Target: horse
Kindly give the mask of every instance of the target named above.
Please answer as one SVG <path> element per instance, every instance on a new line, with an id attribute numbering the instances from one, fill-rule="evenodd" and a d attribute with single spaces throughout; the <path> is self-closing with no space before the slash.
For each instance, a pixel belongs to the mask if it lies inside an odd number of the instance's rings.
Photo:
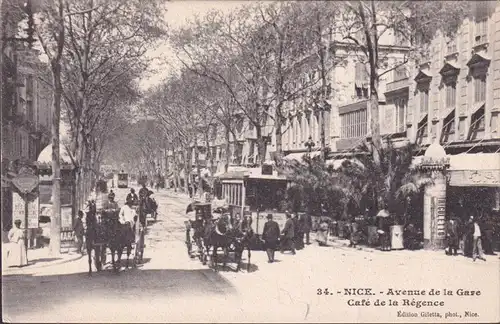
<path id="1" fill-rule="evenodd" d="M 150 191 L 149 192 L 147 196 L 140 199 L 138 208 L 139 212 L 139 218 L 144 228 L 145 226 L 146 228 L 146 217 L 148 214 L 152 214 L 155 219 L 156 219 L 157 210 L 158 206 L 157 202 L 151 197 L 149 196 L 154 192 Z"/>
<path id="2" fill-rule="evenodd" d="M 235 229 L 230 235 L 234 237 L 233 245 L 234 243 L 235 260 L 237 264 L 236 272 L 239 272 L 241 269 L 241 262 L 244 250 L 247 249 L 247 272 L 249 271 L 251 259 L 251 249 L 252 243 L 255 238 L 253 230 L 251 228 L 247 230 Z"/>
<path id="3" fill-rule="evenodd" d="M 122 224 L 115 218 L 111 218 L 109 221 L 109 225 L 110 231 L 108 232 L 109 238 L 109 247 L 111 252 L 112 260 L 112 264 L 114 271 L 118 272 L 121 267 L 121 260 L 124 248 L 126 247 L 127 251 L 126 269 L 130 268 L 129 267 L 129 263 L 130 255 L 132 251 L 132 244 L 135 240 L 135 236 L 133 228 L 128 224 L 130 223 Z M 117 253 L 117 259 L 115 262 L 115 253 Z"/>
<path id="4" fill-rule="evenodd" d="M 102 267 L 101 246 L 98 241 L 99 241 L 99 237 L 102 237 L 102 235 L 98 235 L 103 232 L 103 228 L 97 222 L 97 212 L 95 203 L 89 200 L 88 206 L 88 210 L 86 214 L 86 224 L 87 228 L 85 233 L 86 249 L 88 257 L 88 264 L 89 268 L 88 275 L 91 276 L 92 274 L 92 249 L 95 253 L 95 264 L 97 271 L 101 271 Z"/>
<path id="5" fill-rule="evenodd" d="M 217 252 L 219 248 L 222 248 L 224 253 L 223 267 L 225 268 L 226 265 L 229 248 L 234 241 L 234 238 L 230 235 L 229 230 L 229 221 L 226 217 L 222 217 L 217 220 L 205 220 L 204 229 L 202 255 L 202 260 L 203 264 L 206 264 L 208 256 L 210 252 L 210 248 L 212 248 L 212 254 L 211 261 L 212 265 L 217 272 Z"/>

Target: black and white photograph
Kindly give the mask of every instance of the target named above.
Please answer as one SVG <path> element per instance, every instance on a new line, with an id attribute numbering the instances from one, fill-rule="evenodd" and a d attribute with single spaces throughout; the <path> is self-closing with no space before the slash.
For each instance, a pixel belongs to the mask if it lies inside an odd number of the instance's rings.
<path id="1" fill-rule="evenodd" d="M 0 0 L 1 210 L 2 323 L 500 323 L 500 1 L 384 0 L 318 1 L 73 0 Z"/>

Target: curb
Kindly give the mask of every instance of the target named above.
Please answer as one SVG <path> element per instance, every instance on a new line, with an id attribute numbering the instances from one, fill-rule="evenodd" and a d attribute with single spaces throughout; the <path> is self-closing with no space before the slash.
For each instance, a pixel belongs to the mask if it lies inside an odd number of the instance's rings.
<path id="1" fill-rule="evenodd" d="M 71 262 L 76 261 L 83 258 L 85 256 L 79 255 L 74 256 L 76 257 L 66 258 L 62 260 L 54 261 L 47 264 L 39 265 L 40 266 L 33 265 L 32 267 L 18 268 L 12 268 L 2 269 L 2 276 L 4 275 L 17 274 L 26 274 L 32 270 L 37 270 L 37 269 L 50 267 L 60 265 Z"/>

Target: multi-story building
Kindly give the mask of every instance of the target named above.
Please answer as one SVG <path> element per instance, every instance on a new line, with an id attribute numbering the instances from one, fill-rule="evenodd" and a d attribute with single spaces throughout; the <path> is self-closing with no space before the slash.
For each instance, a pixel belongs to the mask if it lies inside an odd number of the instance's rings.
<path id="1" fill-rule="evenodd" d="M 408 138 L 422 145 L 421 155 L 431 143 L 437 148 L 439 143 L 442 157 L 446 154 L 449 159 L 449 167 L 447 173 L 447 185 L 442 188 L 437 199 L 447 203 L 443 207 L 447 217 L 453 215 L 464 220 L 471 216 L 482 217 L 485 222 L 492 222 L 491 226 L 497 226 L 500 222 L 498 211 L 500 203 L 500 70 L 500 5 L 496 2 L 481 1 L 474 3 L 473 12 L 459 27 L 455 37 L 446 37 L 438 32 L 431 43 L 429 58 L 419 62 L 411 78 L 409 103 L 406 116 Z M 438 217 L 437 233 L 443 236 L 445 213 Z"/>
<path id="2" fill-rule="evenodd" d="M 10 181 L 17 173 L 17 161 L 22 160 L 34 163 L 42 149 L 49 143 L 50 135 L 51 112 L 50 89 L 45 83 L 47 68 L 43 63 L 38 60 L 38 54 L 35 50 L 29 49 L 25 43 L 15 39 L 18 24 L 22 18 L 22 14 L 16 14 L 16 8 L 8 7 L 12 4 L 8 1 L 3 1 L 1 11 L 2 18 L 1 43 L 1 68 L 2 90 L 1 96 L 2 114 L 2 230 L 8 230 L 12 225 L 12 189 Z"/>

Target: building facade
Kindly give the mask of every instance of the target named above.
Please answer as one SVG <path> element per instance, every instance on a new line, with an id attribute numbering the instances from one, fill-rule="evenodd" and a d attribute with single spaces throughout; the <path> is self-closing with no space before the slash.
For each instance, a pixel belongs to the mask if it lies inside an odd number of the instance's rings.
<path id="1" fill-rule="evenodd" d="M 8 231 L 12 225 L 12 188 L 11 179 L 16 176 L 18 169 L 16 161 L 26 161 L 34 163 L 42 149 L 48 144 L 50 139 L 51 111 L 51 89 L 46 83 L 47 66 L 38 60 L 39 53 L 35 50 L 29 49 L 25 43 L 15 39 L 18 23 L 23 19 L 23 15 L 15 11 L 19 9 L 10 7 L 11 2 L 3 0 L 1 10 L 2 20 L 1 59 L 0 63 L 1 67 L 2 89 L 1 97 L 2 103 L 2 125 L 1 129 L 2 147 L 2 231 Z"/>

